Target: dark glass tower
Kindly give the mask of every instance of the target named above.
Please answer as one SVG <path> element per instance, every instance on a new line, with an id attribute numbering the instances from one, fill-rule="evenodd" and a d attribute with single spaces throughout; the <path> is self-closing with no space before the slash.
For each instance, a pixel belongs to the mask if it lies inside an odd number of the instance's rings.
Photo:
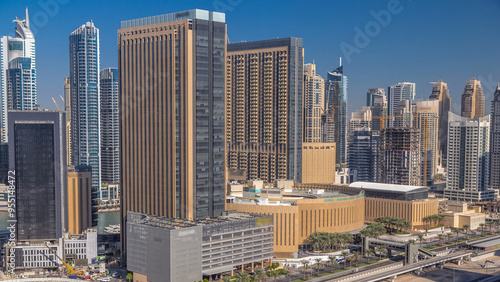
<path id="1" fill-rule="evenodd" d="M 67 228 L 66 207 L 66 193 L 67 181 L 65 112 L 13 111 L 8 113 L 9 131 L 9 150 L 10 170 L 15 170 L 16 194 L 17 240 L 50 239 L 61 238 Z"/>
<path id="2" fill-rule="evenodd" d="M 336 163 L 339 164 L 346 163 L 346 137 L 347 95 L 347 77 L 343 73 L 343 65 L 330 72 L 327 73 L 327 77 L 325 81 L 325 102 L 326 100 L 325 108 L 328 116 L 333 117 L 334 128 L 333 132 L 334 136 L 333 140 L 337 145 L 337 152 Z M 332 139 L 327 137 L 330 141 Z"/>
<path id="3" fill-rule="evenodd" d="M 119 116 L 118 81 L 118 68 L 107 68 L 100 71 L 100 103 L 101 109 L 100 113 L 101 117 L 100 121 L 101 125 L 100 131 L 101 133 L 101 179 L 103 182 L 114 183 L 119 183 Z"/>

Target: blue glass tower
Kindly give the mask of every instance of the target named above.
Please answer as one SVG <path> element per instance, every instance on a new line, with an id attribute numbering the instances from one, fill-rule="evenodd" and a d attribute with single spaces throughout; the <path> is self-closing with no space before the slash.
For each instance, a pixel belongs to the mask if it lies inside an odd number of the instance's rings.
<path id="1" fill-rule="evenodd" d="M 119 161 L 119 110 L 118 87 L 118 68 L 106 68 L 100 71 L 100 94 L 101 116 L 101 125 L 100 129 L 101 133 L 101 177 L 103 182 L 114 183 L 119 183 L 120 174 Z"/>
<path id="2" fill-rule="evenodd" d="M 333 117 L 334 127 L 334 136 L 333 140 L 337 145 L 336 162 L 337 164 L 346 163 L 346 138 L 347 94 L 347 77 L 343 73 L 343 66 L 340 66 L 333 71 L 327 73 L 327 77 L 325 85 L 325 93 L 326 91 L 325 99 L 326 103 L 325 108 L 327 111 L 328 116 Z"/>
<path id="3" fill-rule="evenodd" d="M 100 123 L 99 62 L 99 30 L 94 26 L 93 22 L 88 22 L 73 31 L 69 39 L 70 59 L 71 117 L 71 141 L 72 165 L 76 166 L 81 165 L 90 165 L 92 172 L 92 187 L 94 192 L 100 187 L 101 169 L 100 144 Z"/>

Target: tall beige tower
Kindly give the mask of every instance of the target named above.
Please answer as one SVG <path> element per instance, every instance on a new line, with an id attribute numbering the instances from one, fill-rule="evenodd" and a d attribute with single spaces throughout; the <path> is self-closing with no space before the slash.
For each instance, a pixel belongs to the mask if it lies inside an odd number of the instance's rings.
<path id="1" fill-rule="evenodd" d="M 465 87 L 463 95 L 462 94 L 461 116 L 468 118 L 479 118 L 484 117 L 485 102 L 485 98 L 481 84 L 482 83 L 473 76 L 472 79 L 466 83 L 466 87 Z"/>
<path id="2" fill-rule="evenodd" d="M 416 102 L 412 120 L 414 128 L 420 129 L 420 148 L 422 164 L 421 165 L 421 175 L 422 179 L 421 181 L 422 185 L 432 185 L 433 176 L 435 175 L 438 159 L 438 134 L 439 112 L 440 101 L 436 100 L 426 101 Z"/>
<path id="3" fill-rule="evenodd" d="M 303 142 L 321 142 L 321 116 L 323 111 L 324 99 L 324 79 L 316 73 L 316 64 L 306 64 L 304 67 L 304 137 Z"/>
<path id="4" fill-rule="evenodd" d="M 442 159 L 446 159 L 447 150 L 448 128 L 448 113 L 451 109 L 451 97 L 448 88 L 447 83 L 445 83 L 440 79 L 439 81 L 434 83 L 433 86 L 432 93 L 429 98 L 431 100 L 435 100 L 439 101 L 439 120 L 438 133 L 439 153 Z"/>

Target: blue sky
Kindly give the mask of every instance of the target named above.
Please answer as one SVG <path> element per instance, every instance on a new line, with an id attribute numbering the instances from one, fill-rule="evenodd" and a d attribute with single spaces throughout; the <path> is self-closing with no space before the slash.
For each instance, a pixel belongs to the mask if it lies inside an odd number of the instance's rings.
<path id="1" fill-rule="evenodd" d="M 250 41 L 294 36 L 304 38 L 305 62 L 316 62 L 319 75 L 326 76 L 326 71 L 339 66 L 339 57 L 343 56 L 344 71 L 349 80 L 349 111 L 360 109 L 365 103 L 365 93 L 368 88 L 380 87 L 385 88 L 398 82 L 407 81 L 416 83 L 417 99 L 427 99 L 432 89 L 431 81 L 437 81 L 440 77 L 448 84 L 452 98 L 452 110 L 460 112 L 460 97 L 466 82 L 474 75 L 482 81 L 486 96 L 486 112 L 489 112 L 492 95 L 500 76 L 500 0 L 470 1 L 391 0 L 335 1 L 289 1 L 211 0 L 207 1 L 169 0 L 138 1 L 126 0 L 10 0 L 0 2 L 0 35 L 14 35 L 14 24 L 12 20 L 17 16 L 24 19 L 24 8 L 29 7 L 31 24 L 36 30 L 38 85 L 38 100 L 42 108 L 56 109 L 49 97 L 63 94 L 63 78 L 69 75 L 68 50 L 68 36 L 74 29 L 91 19 L 100 30 L 101 49 L 101 68 L 117 66 L 117 41 L 116 36 L 120 21 L 196 8 L 225 12 L 230 42 Z M 365 36 L 363 41 L 357 31 L 361 30 Z M 377 14 L 382 16 L 380 22 L 375 19 Z"/>

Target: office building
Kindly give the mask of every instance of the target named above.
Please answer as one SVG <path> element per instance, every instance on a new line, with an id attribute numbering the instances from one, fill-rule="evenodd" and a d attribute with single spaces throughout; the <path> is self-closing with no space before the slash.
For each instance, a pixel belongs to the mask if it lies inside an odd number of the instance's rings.
<path id="1" fill-rule="evenodd" d="M 461 108 L 461 116 L 468 118 L 482 118 L 485 114 L 484 115 L 485 105 L 485 98 L 481 84 L 482 83 L 473 76 L 472 79 L 467 82 L 462 95 Z"/>
<path id="2" fill-rule="evenodd" d="M 227 209 L 251 214 L 272 215 L 274 224 L 274 256 L 278 258 L 298 258 L 299 250 L 306 249 L 309 244 L 307 237 L 315 232 L 342 233 L 347 232 L 355 234 L 364 226 L 365 218 L 365 195 L 362 189 L 348 187 L 344 185 L 322 184 L 301 184 L 293 182 L 289 185 L 277 181 L 273 187 L 266 187 L 258 191 L 248 192 L 244 197 L 234 196 L 228 196 Z"/>
<path id="3" fill-rule="evenodd" d="M 227 163 L 230 179 L 237 175 L 245 179 L 261 179 L 267 182 L 272 182 L 276 179 L 293 179 L 298 182 L 302 181 L 302 170 L 303 100 L 303 57 L 302 38 L 284 38 L 251 42 L 228 44 L 227 48 L 226 93 L 226 123 Z"/>
<path id="4" fill-rule="evenodd" d="M 407 82 L 401 82 L 403 83 L 398 83 L 389 87 L 388 90 L 388 115 L 393 117 L 396 115 L 396 111 L 398 107 L 400 102 L 404 100 L 410 100 L 410 104 L 414 100 L 416 91 L 416 87 L 415 83 Z M 394 120 L 389 120 L 389 126 L 392 127 L 394 126 Z"/>
<path id="5" fill-rule="evenodd" d="M 71 143 L 71 96 L 70 79 L 71 78 L 67 77 L 64 80 L 64 103 L 66 115 L 66 124 L 67 146 L 67 161 L 68 165 L 72 165 L 72 159 L 71 154 L 72 156 Z"/>
<path id="6" fill-rule="evenodd" d="M 68 202 L 68 206 L 67 210 L 68 214 L 68 232 L 71 234 L 80 234 L 85 230 L 97 225 L 97 206 L 93 207 L 91 170 L 89 166 L 76 166 L 78 167 L 68 169 L 68 187 L 67 192 Z"/>
<path id="7" fill-rule="evenodd" d="M 336 164 L 342 164 L 346 163 L 346 146 L 347 148 L 346 140 L 347 134 L 346 130 L 347 124 L 347 99 L 348 95 L 347 91 L 348 83 L 347 76 L 344 75 L 343 66 L 341 65 L 331 72 L 327 72 L 327 77 L 325 83 L 325 110 L 328 116 L 331 116 L 333 120 L 334 130 L 333 129 L 334 139 L 332 142 L 335 142 L 337 146 L 337 151 Z"/>
<path id="8" fill-rule="evenodd" d="M 433 88 L 429 100 L 435 100 L 439 101 L 439 119 L 438 134 L 439 150 L 438 154 L 444 161 L 446 158 L 447 148 L 448 122 L 448 113 L 451 109 L 451 97 L 448 88 L 447 83 L 445 83 L 440 79 L 439 81 L 433 84 Z"/>
<path id="9" fill-rule="evenodd" d="M 481 224 L 486 224 L 486 214 L 482 212 L 481 206 L 474 206 L 469 208 L 469 206 L 467 202 L 445 200 L 439 202 L 439 214 L 444 216 L 443 221 L 443 225 L 446 227 L 464 228 L 466 224 L 472 230 L 479 229 Z"/>
<path id="10" fill-rule="evenodd" d="M 100 71 L 100 95 L 101 117 L 101 167 L 101 181 L 109 183 L 119 183 L 120 179 L 119 156 L 119 112 L 118 89 L 118 68 L 107 68 Z"/>
<path id="11" fill-rule="evenodd" d="M 491 108 L 490 136 L 490 174 L 489 187 L 496 189 L 500 189 L 500 83 L 496 89 L 492 103 Z"/>
<path id="12" fill-rule="evenodd" d="M 356 130 L 360 130 L 364 129 L 371 130 L 372 126 L 372 111 L 371 107 L 365 106 L 363 106 L 362 109 L 351 113 L 351 118 L 349 121 L 349 133 Z"/>
<path id="13" fill-rule="evenodd" d="M 370 106 L 372 110 L 372 116 L 374 117 L 372 121 L 372 130 L 381 130 L 381 126 L 385 122 L 381 122 L 381 118 L 388 116 L 388 104 L 385 89 L 381 88 L 369 88 L 367 94 L 367 106 Z"/>
<path id="14" fill-rule="evenodd" d="M 6 143 L 0 143 L 0 184 L 8 184 L 8 180 L 9 162 L 9 153 L 8 144 Z"/>
<path id="15" fill-rule="evenodd" d="M 138 19 L 122 21 L 118 36 L 120 107 L 120 148 L 121 184 L 122 237 L 126 234 L 126 212 L 131 211 L 172 218 L 196 219 L 221 215 L 225 208 L 224 126 L 226 25 L 224 13 L 190 10 L 181 12 Z M 123 251 L 126 244 L 126 238 L 122 238 Z"/>
<path id="16" fill-rule="evenodd" d="M 8 123 L 7 119 L 9 110 L 35 110 L 37 103 L 36 61 L 35 56 L 35 39 L 30 27 L 28 10 L 26 7 L 26 17 L 24 21 L 17 18 L 13 21 L 16 25 L 15 32 L 15 37 L 5 36 L 1 38 L 1 124 L 1 142 L 7 142 L 8 138 Z"/>
<path id="17" fill-rule="evenodd" d="M 101 165 L 100 142 L 101 138 L 100 127 L 99 68 L 100 57 L 99 44 L 99 30 L 95 27 L 93 22 L 91 21 L 79 27 L 72 32 L 69 38 L 70 70 L 71 112 L 71 133 L 72 165 L 89 165 L 92 169 L 92 187 L 94 191 L 98 189 L 101 183 Z"/>
<path id="18" fill-rule="evenodd" d="M 128 251 L 127 262 L 127 269 L 133 272 L 134 281 L 143 282 L 198 281 L 203 278 L 224 273 L 228 276 L 233 275 L 233 270 L 246 264 L 251 264 L 253 269 L 254 263 L 259 263 L 263 268 L 263 261 L 270 260 L 273 256 L 273 221 L 270 215 L 251 215 L 239 213 L 232 213 L 219 217 L 199 220 L 173 219 L 132 212 L 127 212 L 127 221 L 127 247 Z"/>
<path id="19" fill-rule="evenodd" d="M 348 138 L 348 168 L 357 171 L 357 181 L 378 182 L 380 167 L 380 153 L 379 149 L 380 145 L 380 131 L 373 131 L 365 128 L 363 129 L 351 131 Z"/>
<path id="20" fill-rule="evenodd" d="M 304 67 L 304 122 L 303 126 L 304 130 L 303 142 L 313 143 L 317 143 L 321 142 L 322 129 L 321 122 L 321 118 L 324 113 L 323 109 L 324 103 L 324 79 L 316 73 L 316 64 L 306 64 Z"/>
<path id="21" fill-rule="evenodd" d="M 452 200 L 478 201 L 496 198 L 497 190 L 488 190 L 489 185 L 490 139 L 490 115 L 479 118 L 468 118 L 454 114 L 450 112 L 448 118 L 449 124 L 447 164 L 448 171 L 447 180 L 447 187 L 444 191 L 444 196 Z"/>
<path id="22" fill-rule="evenodd" d="M 302 183 L 312 183 L 331 184 L 335 183 L 335 166 L 336 148 L 335 143 L 303 143 L 302 154 Z"/>
<path id="23" fill-rule="evenodd" d="M 428 198 L 428 187 L 422 186 L 399 185 L 368 182 L 356 182 L 350 184 L 349 187 L 358 189 L 362 189 L 365 193 L 365 219 L 368 221 L 373 221 L 377 218 L 382 217 L 392 217 L 404 219 L 410 223 L 410 227 L 412 230 L 425 228 L 427 224 L 423 219 L 428 216 L 438 214 L 438 198 Z"/>
<path id="24" fill-rule="evenodd" d="M 421 182 L 420 172 L 421 168 L 420 149 L 420 130 L 415 128 L 407 127 L 405 128 L 386 128 L 381 131 L 380 152 L 380 174 L 379 181 L 383 183 L 393 184 L 418 186 Z"/>
<path id="25" fill-rule="evenodd" d="M 53 239 L 62 238 L 63 232 L 67 232 L 67 199 L 66 190 L 67 184 L 66 139 L 65 113 L 57 111 L 11 111 L 8 116 L 9 124 L 9 170 L 15 170 L 16 198 L 17 240 Z"/>
<path id="26" fill-rule="evenodd" d="M 438 140 L 439 124 L 439 112 L 440 102 L 437 100 L 432 100 L 430 101 L 420 101 L 415 103 L 415 109 L 413 113 L 413 127 L 420 129 L 420 136 L 421 166 L 421 174 L 422 178 L 421 183 L 426 186 L 430 186 L 433 185 L 433 178 L 437 170 L 439 146 Z"/>

